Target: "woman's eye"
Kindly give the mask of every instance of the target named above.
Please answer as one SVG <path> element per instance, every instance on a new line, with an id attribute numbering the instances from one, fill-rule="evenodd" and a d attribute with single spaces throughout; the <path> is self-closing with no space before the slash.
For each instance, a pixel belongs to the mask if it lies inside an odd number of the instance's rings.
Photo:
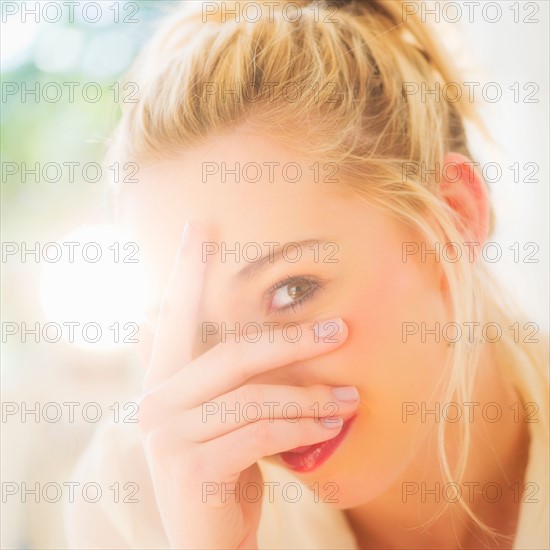
<path id="1" fill-rule="evenodd" d="M 315 287 L 314 283 L 304 279 L 300 279 L 285 283 L 274 291 L 272 302 L 272 308 L 277 309 L 284 309 L 300 302 L 309 294 L 310 294 Z"/>

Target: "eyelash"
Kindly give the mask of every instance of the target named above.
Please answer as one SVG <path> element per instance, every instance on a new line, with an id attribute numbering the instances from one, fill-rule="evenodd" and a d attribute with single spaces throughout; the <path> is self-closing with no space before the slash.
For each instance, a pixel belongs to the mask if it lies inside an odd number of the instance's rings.
<path id="1" fill-rule="evenodd" d="M 318 291 L 322 289 L 323 285 L 321 281 L 314 277 L 308 276 L 289 276 L 276 283 L 266 291 L 266 298 L 271 302 L 275 293 L 280 289 L 295 282 L 306 282 L 312 285 L 312 288 L 306 295 L 287 305 L 276 309 L 270 310 L 270 313 L 282 314 L 291 309 L 296 312 L 298 307 L 302 307 L 305 302 L 311 299 L 316 295 Z"/>

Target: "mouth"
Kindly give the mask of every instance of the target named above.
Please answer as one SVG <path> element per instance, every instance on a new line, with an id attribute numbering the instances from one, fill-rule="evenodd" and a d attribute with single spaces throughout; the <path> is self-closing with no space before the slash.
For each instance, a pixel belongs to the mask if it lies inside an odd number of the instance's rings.
<path id="1" fill-rule="evenodd" d="M 346 437 L 350 427 L 356 417 L 355 415 L 344 421 L 343 425 L 338 435 L 326 441 L 311 445 L 302 446 L 279 454 L 280 457 L 284 464 L 292 470 L 300 473 L 310 472 L 316 469 L 329 459 Z"/>

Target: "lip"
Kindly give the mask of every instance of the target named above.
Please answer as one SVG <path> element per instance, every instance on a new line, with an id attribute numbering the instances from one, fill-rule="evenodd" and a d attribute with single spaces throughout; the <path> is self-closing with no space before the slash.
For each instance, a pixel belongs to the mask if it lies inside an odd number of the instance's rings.
<path id="1" fill-rule="evenodd" d="M 303 446 L 278 454 L 285 465 L 294 471 L 303 473 L 313 471 L 319 467 L 330 458 L 345 438 L 356 416 L 355 415 L 345 420 L 339 433 L 335 437 L 317 444 Z"/>

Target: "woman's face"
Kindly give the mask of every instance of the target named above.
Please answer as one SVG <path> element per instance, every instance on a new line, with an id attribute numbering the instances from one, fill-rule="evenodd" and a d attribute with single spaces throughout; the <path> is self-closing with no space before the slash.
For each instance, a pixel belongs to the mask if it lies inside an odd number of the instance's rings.
<path id="1" fill-rule="evenodd" d="M 140 170 L 138 184 L 128 184 L 123 199 L 125 217 L 140 244 L 140 256 L 153 270 L 156 298 L 160 302 L 186 219 L 199 221 L 208 233 L 210 243 L 204 248 L 207 264 L 199 326 L 194 337 L 196 353 L 202 353 L 225 338 L 228 342 L 236 337 L 230 331 L 250 323 L 256 323 L 265 330 L 282 328 L 289 323 L 305 323 L 340 317 L 346 322 L 350 334 L 344 344 L 327 354 L 279 368 L 251 379 L 250 383 L 281 384 L 305 387 L 317 384 L 358 387 L 361 399 L 359 410 L 345 438 L 329 459 L 313 471 L 297 474 L 306 484 L 336 482 L 338 507 L 349 508 L 370 500 L 388 489 L 410 469 L 416 468 L 429 431 L 420 414 L 404 415 L 404 403 L 426 404 L 426 408 L 440 397 L 437 391 L 448 347 L 428 335 L 423 344 L 419 334 L 403 338 L 403 323 L 424 323 L 427 330 L 448 320 L 442 287 L 441 271 L 434 262 L 422 263 L 419 255 L 409 256 L 403 262 L 403 243 L 419 243 L 421 238 L 409 228 L 364 201 L 337 194 L 338 187 L 346 184 L 332 165 L 305 159 L 267 138 L 241 128 L 184 153 L 178 161 L 158 163 Z M 306 241 L 259 265 L 255 256 L 268 254 L 272 245 Z M 296 180 L 296 163 L 301 169 L 301 177 Z M 236 181 L 234 169 L 239 167 L 240 181 Z"/>

